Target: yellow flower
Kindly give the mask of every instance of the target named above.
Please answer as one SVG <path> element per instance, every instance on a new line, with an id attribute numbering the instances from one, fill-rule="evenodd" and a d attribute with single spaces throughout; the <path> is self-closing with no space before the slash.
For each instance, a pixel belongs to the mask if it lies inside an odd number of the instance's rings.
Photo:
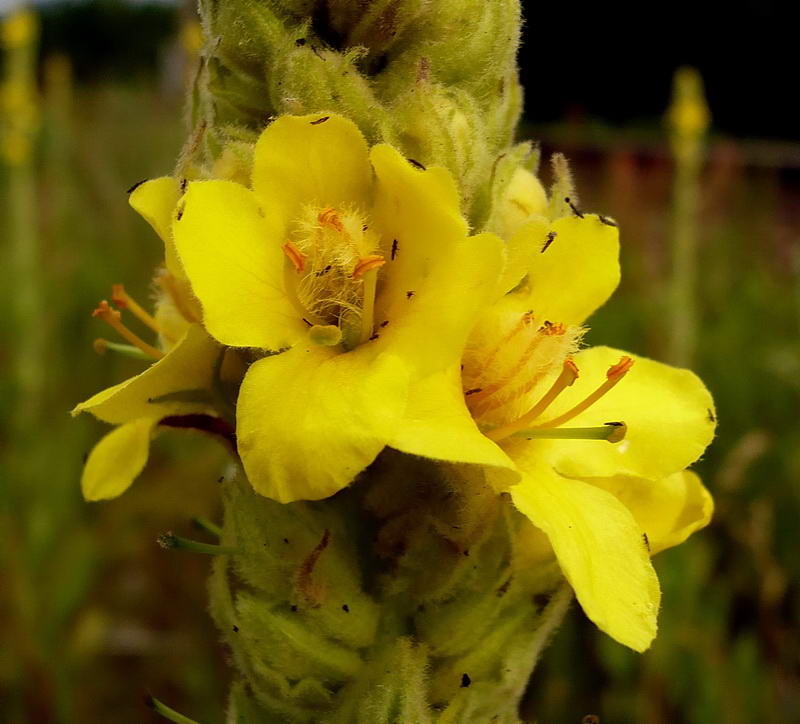
<path id="1" fill-rule="evenodd" d="M 575 215 L 550 222 L 542 217 L 529 221 L 510 239 L 506 271 L 497 292 L 500 299 L 483 313 L 469 339 L 461 365 L 412 387 L 405 420 L 389 444 L 403 452 L 457 462 L 475 462 L 474 451 L 489 441 L 513 460 L 523 479 L 509 491 L 517 508 L 545 535 L 587 615 L 604 631 L 635 650 L 647 649 L 655 634 L 660 592 L 649 554 L 677 544 L 709 521 L 713 502 L 695 474 L 683 470 L 697 459 L 714 436 L 715 420 L 713 401 L 701 381 L 692 373 L 601 346 L 578 351 L 585 319 L 610 296 L 619 281 L 618 236 L 615 223 L 605 217 L 583 214 L 575 208 Z M 530 557 L 541 558 L 541 537 L 529 535 Z M 505 483 L 488 471 L 501 491 Z"/>
<path id="2" fill-rule="evenodd" d="M 131 191 L 130 203 L 152 225 L 165 243 L 166 267 L 157 274 L 156 283 L 160 291 L 155 318 L 151 315 L 118 285 L 114 287 L 112 299 L 117 309 L 102 301 L 93 314 L 110 324 L 130 345 L 120 345 L 100 338 L 94 343 L 99 352 L 111 348 L 155 362 L 141 374 L 97 394 L 74 408 L 73 416 L 88 410 L 100 420 L 117 426 L 96 445 L 87 459 L 81 482 L 83 493 L 87 500 L 98 500 L 116 497 L 126 490 L 143 469 L 148 459 L 150 441 L 162 425 L 199 427 L 221 432 L 220 423 L 216 421 L 210 393 L 215 367 L 221 359 L 220 347 L 199 324 L 199 312 L 172 249 L 170 223 L 179 195 L 178 182 L 168 177 L 146 182 Z M 159 335 L 159 346 L 150 345 L 123 323 L 120 310 L 127 310 Z"/>
<path id="3" fill-rule="evenodd" d="M 263 351 L 247 371 L 237 402 L 237 445 L 250 481 L 258 492 L 282 502 L 329 497 L 351 482 L 397 434 L 406 407 L 409 385 L 456 366 L 474 318 L 493 293 L 503 262 L 503 244 L 489 233 L 471 237 L 459 210 L 459 196 L 450 174 L 441 168 L 424 169 L 385 144 L 369 148 L 354 124 L 338 115 L 282 116 L 265 129 L 255 148 L 252 189 L 228 180 L 190 182 L 172 227 L 179 258 L 201 303 L 205 327 L 221 344 Z M 512 464 L 497 446 L 487 440 L 488 460 L 506 468 L 513 478 Z"/>

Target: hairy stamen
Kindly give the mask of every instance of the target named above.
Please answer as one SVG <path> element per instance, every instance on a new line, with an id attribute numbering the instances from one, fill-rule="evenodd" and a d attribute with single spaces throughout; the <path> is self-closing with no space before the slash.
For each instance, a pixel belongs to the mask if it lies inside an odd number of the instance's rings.
<path id="1" fill-rule="evenodd" d="M 159 359 L 163 357 L 164 353 L 146 342 L 124 325 L 121 320 L 121 315 L 119 311 L 112 309 L 106 300 L 102 300 L 91 316 L 99 318 L 106 322 L 126 340 L 146 354 L 155 359 Z"/>
<path id="2" fill-rule="evenodd" d="M 571 386 L 579 376 L 579 371 L 572 359 L 567 358 L 563 364 L 561 373 L 545 394 L 527 413 L 511 423 L 493 429 L 486 432 L 487 437 L 495 441 L 499 441 L 524 429 L 532 422 L 541 415 L 566 387 Z"/>
<path id="3" fill-rule="evenodd" d="M 128 294 L 122 284 L 114 284 L 112 287 L 112 294 L 111 298 L 114 305 L 119 309 L 128 309 L 141 321 L 157 333 L 161 333 L 161 329 L 155 318 L 151 315 Z"/>

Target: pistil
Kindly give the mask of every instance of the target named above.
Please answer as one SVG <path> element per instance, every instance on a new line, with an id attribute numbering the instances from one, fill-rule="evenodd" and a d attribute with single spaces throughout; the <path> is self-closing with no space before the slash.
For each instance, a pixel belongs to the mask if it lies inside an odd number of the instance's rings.
<path id="1" fill-rule="evenodd" d="M 604 440 L 611 443 L 617 443 L 624 439 L 627 431 L 627 427 L 624 422 L 609 422 L 601 426 L 591 427 L 553 428 L 545 428 L 539 427 L 518 431 L 512 436 L 528 439 L 567 439 L 590 440 Z"/>

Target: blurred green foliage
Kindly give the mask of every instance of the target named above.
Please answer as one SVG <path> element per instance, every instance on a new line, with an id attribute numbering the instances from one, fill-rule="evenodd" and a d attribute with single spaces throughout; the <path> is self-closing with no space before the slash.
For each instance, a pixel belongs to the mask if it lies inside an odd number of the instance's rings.
<path id="1" fill-rule="evenodd" d="M 224 465 L 224 454 L 206 441 L 169 433 L 157 442 L 145 476 L 119 500 L 90 506 L 82 502 L 78 487 L 82 458 L 103 430 L 88 417 L 72 422 L 66 413 L 77 401 L 138 371 L 136 361 L 94 355 L 91 340 L 106 333 L 89 313 L 118 281 L 139 299 L 149 296 L 150 274 L 162 255 L 160 241 L 127 206 L 125 189 L 138 180 L 170 171 L 183 138 L 180 93 L 142 85 L 107 83 L 71 89 L 67 82 L 46 87 L 42 132 L 36 158 L 37 214 L 45 303 L 26 329 L 0 318 L 1 349 L 0 564 L 4 570 L 0 598 L 0 720 L 12 722 L 149 722 L 141 699 L 149 691 L 200 721 L 221 721 L 228 674 L 206 607 L 207 559 L 158 549 L 154 539 L 166 529 L 188 534 L 192 515 L 216 516 L 216 481 Z M 640 658 L 597 632 L 576 607 L 533 677 L 525 710 L 542 722 L 576 722 L 593 713 L 604 723 L 800 722 L 800 646 L 798 640 L 800 560 L 795 554 L 800 506 L 800 334 L 800 237 L 797 178 L 781 168 L 765 166 L 751 148 L 717 138 L 703 173 L 697 302 L 700 315 L 695 367 L 715 394 L 720 422 L 718 438 L 698 468 L 718 501 L 712 527 L 655 560 L 665 590 L 660 635 L 652 650 Z M 662 359 L 667 355 L 671 168 L 666 140 L 657 128 L 634 134 L 599 132 L 580 125 L 525 129 L 525 135 L 545 138 L 545 150 L 562 150 L 573 160 L 583 208 L 615 216 L 622 228 L 624 274 L 620 291 L 592 320 L 589 342 L 611 344 Z M 36 327 L 46 338 L 44 410 L 24 438 L 14 431 L 13 420 L 27 402 L 19 397 L 11 371 L 17 339 Z M 0 284 L 0 306 L 9 310 L 23 278 Z"/>

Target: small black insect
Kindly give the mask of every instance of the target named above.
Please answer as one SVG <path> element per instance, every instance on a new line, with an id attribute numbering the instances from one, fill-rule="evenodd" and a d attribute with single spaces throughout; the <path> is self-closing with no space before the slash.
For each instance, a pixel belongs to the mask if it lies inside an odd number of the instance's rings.
<path id="1" fill-rule="evenodd" d="M 310 122 L 310 125 L 318 125 L 323 123 L 329 120 L 330 116 L 325 116 Z"/>
<path id="2" fill-rule="evenodd" d="M 463 673 L 465 674 L 462 674 L 461 683 L 461 688 L 466 688 L 470 686 L 472 682 L 470 677 L 467 673 Z"/>
<path id="3" fill-rule="evenodd" d="M 616 222 L 608 217 L 602 215 L 598 215 L 598 219 L 602 224 L 613 227 L 617 227 L 618 225 Z"/>
<path id="4" fill-rule="evenodd" d="M 384 328 L 388 326 L 389 324 L 389 320 L 386 320 L 382 322 L 381 321 L 380 328 Z"/>
<path id="5" fill-rule="evenodd" d="M 478 393 L 482 391 L 482 388 L 473 388 L 466 391 L 464 392 L 465 396 L 467 396 Z"/>
<path id="6" fill-rule="evenodd" d="M 180 183 L 180 189 L 181 193 L 185 193 L 188 184 L 188 180 L 189 179 L 183 178 Z"/>
<path id="7" fill-rule="evenodd" d="M 343 604 L 345 605 L 342 605 L 342 609 L 345 613 L 349 613 L 350 610 L 348 605 L 347 604 Z"/>
<path id="8" fill-rule="evenodd" d="M 411 158 L 406 159 L 415 167 L 421 170 L 426 170 L 426 167 L 421 163 Z"/>
<path id="9" fill-rule="evenodd" d="M 295 44 L 297 47 L 301 47 L 305 45 L 307 41 L 306 42 L 306 38 L 300 38 L 296 39 Z"/>
<path id="10" fill-rule="evenodd" d="M 707 418 L 711 423 L 715 423 L 716 421 L 716 417 L 713 411 L 709 408 L 707 411 Z"/>
<path id="11" fill-rule="evenodd" d="M 406 294 L 407 299 L 411 300 L 410 299 L 415 295 L 415 292 L 413 291 L 407 291 Z"/>
<path id="12" fill-rule="evenodd" d="M 392 243 L 391 252 L 391 261 L 395 260 L 397 253 L 399 244 L 397 239 L 394 239 Z"/>
<path id="13" fill-rule="evenodd" d="M 648 551 L 652 550 L 651 549 L 649 539 L 646 533 L 642 532 L 644 533 L 642 534 L 644 543 Z"/>
<path id="14" fill-rule="evenodd" d="M 557 235 L 557 232 L 552 231 L 547 234 L 546 240 L 542 248 L 540 253 L 544 253 L 547 249 L 552 243 L 555 239 Z"/>
<path id="15" fill-rule="evenodd" d="M 378 339 L 380 335 L 376 332 L 369 337 L 369 341 L 373 341 Z"/>
<path id="16" fill-rule="evenodd" d="M 583 213 L 582 213 L 570 199 L 569 197 L 565 197 L 564 201 L 578 218 L 583 219 L 584 217 Z"/>
<path id="17" fill-rule="evenodd" d="M 328 273 L 332 269 L 332 265 L 328 264 L 325 268 L 316 272 L 315 275 L 316 277 L 320 277 Z"/>
<path id="18" fill-rule="evenodd" d="M 305 318 L 302 318 L 302 321 L 306 323 L 309 327 L 312 327 L 313 325 L 310 321 Z"/>
<path id="19" fill-rule="evenodd" d="M 235 633 L 237 633 L 239 632 L 239 628 L 237 625 L 233 625 L 232 627 L 232 631 Z"/>

